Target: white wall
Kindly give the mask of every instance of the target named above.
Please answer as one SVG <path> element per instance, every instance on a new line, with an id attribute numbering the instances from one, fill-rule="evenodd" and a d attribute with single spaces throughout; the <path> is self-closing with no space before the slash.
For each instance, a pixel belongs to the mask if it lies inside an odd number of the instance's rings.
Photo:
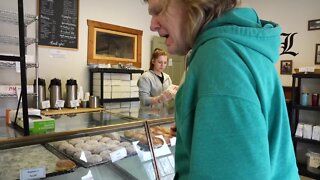
<path id="1" fill-rule="evenodd" d="M 64 91 L 66 80 L 72 78 L 76 79 L 79 85 L 83 85 L 84 91 L 89 91 L 87 60 L 87 36 L 88 32 L 87 23 L 87 19 L 89 19 L 142 30 L 143 31 L 142 48 L 142 68 L 147 70 L 149 62 L 152 35 L 158 35 L 149 31 L 150 17 L 147 11 L 147 5 L 141 0 L 79 0 L 80 4 L 79 27 L 79 46 L 78 50 L 66 50 L 54 48 L 39 47 L 40 77 L 45 79 L 48 87 L 52 78 L 58 78 L 62 80 L 63 90 Z M 242 6 L 248 6 L 256 9 L 261 18 L 279 23 L 282 27 L 284 32 L 292 33 L 297 32 L 292 50 L 299 53 L 296 57 L 290 56 L 280 56 L 280 60 L 293 60 L 293 68 L 305 66 L 314 66 L 315 52 L 315 44 L 320 42 L 320 30 L 314 31 L 307 31 L 307 26 L 308 20 L 316 19 L 320 19 L 320 0 L 271 0 L 267 1 L 257 0 L 242 0 Z M 8 84 L 12 82 L 19 83 L 19 73 L 14 76 L 6 70 L 0 70 L 0 83 L 4 84 L 4 82 Z M 0 0 L 0 9 L 17 10 L 17 0 Z M 25 12 L 33 14 L 37 12 L 36 6 L 37 0 L 24 0 Z M 283 85 L 287 86 L 291 86 L 291 75 L 281 75 Z M 1 25 L 1 33 L 12 32 L 13 26 Z M 0 46 L 0 52 L 11 53 L 13 47 Z M 62 54 L 63 58 L 56 58 L 52 57 L 52 50 L 57 50 Z M 34 76 L 32 70 L 28 70 L 29 84 L 32 84 Z M 28 34 L 32 35 L 34 29 L 31 24 L 28 28 Z M 0 109 L 7 106 L 0 99 Z M 28 53 L 33 55 L 32 47 L 28 47 Z M 279 72 L 279 63 L 275 65 Z M 3 114 L 1 109 L 0 115 Z M 320 68 L 319 64 L 316 68 Z"/>
<path id="2" fill-rule="evenodd" d="M 294 44 L 291 50 L 299 53 L 297 56 L 283 55 L 280 56 L 280 60 L 293 60 L 293 68 L 296 68 L 308 66 L 320 68 L 320 66 L 314 64 L 315 58 L 315 44 L 320 43 L 320 30 L 308 31 L 308 20 L 320 19 L 320 13 L 319 9 L 320 5 L 320 0 L 305 0 L 307 1 L 299 0 L 270 0 L 266 1 L 258 0 L 242 0 L 242 6 L 247 7 L 251 7 L 255 8 L 261 19 L 270 20 L 279 24 L 282 28 L 283 32 L 288 33 L 293 33 L 297 32 L 298 34 L 294 36 Z M 281 75 L 282 84 L 285 86 L 291 86 L 291 82 L 292 80 L 291 75 Z M 280 66 L 279 62 L 275 66 L 279 73 Z"/>
<path id="3" fill-rule="evenodd" d="M 64 88 L 67 79 L 73 78 L 77 80 L 78 84 L 83 86 L 85 91 L 89 90 L 89 76 L 87 64 L 87 38 L 88 32 L 87 19 L 104 22 L 117 25 L 138 29 L 143 31 L 142 46 L 142 68 L 144 69 L 148 68 L 148 64 L 150 55 L 150 45 L 152 36 L 157 34 L 151 32 L 149 29 L 150 16 L 148 15 L 147 6 L 142 0 L 80 0 L 79 10 L 79 48 L 76 50 L 70 50 L 55 48 L 51 48 L 39 46 L 40 77 L 45 79 L 47 86 L 50 84 L 50 80 L 54 78 L 58 78 L 62 80 L 63 88 Z M 25 12 L 33 14 L 36 14 L 37 0 L 25 0 L 24 2 Z M 17 10 L 17 0 L 1 0 L 0 5 L 2 9 Z M 31 24 L 28 28 L 28 34 L 32 35 L 33 28 Z M 32 79 L 34 74 L 30 74 L 30 78 L 29 84 L 33 83 Z M 29 54 L 33 54 L 32 47 L 28 47 Z M 57 57 L 57 53 L 62 56 Z M 0 49 L 0 53 L 4 50 Z"/>

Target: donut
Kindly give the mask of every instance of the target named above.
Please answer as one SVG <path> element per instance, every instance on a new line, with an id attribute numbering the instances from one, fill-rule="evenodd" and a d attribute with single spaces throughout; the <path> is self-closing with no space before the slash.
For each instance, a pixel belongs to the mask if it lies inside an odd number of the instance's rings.
<path id="1" fill-rule="evenodd" d="M 83 143 L 84 141 L 84 140 L 80 138 L 76 138 L 74 139 L 70 139 L 68 142 L 73 145 L 80 144 L 78 143 Z"/>
<path id="2" fill-rule="evenodd" d="M 100 155 L 93 154 L 95 155 L 89 155 L 87 158 L 87 162 L 90 163 L 97 163 L 101 161 L 102 161 L 102 159 Z"/>
<path id="3" fill-rule="evenodd" d="M 66 159 L 61 159 L 57 161 L 56 164 L 56 168 L 54 168 L 58 171 L 68 171 L 76 167 L 76 165 L 73 161 Z"/>
<path id="4" fill-rule="evenodd" d="M 112 151 L 106 150 L 104 152 L 103 150 L 100 154 L 100 155 L 103 161 L 104 160 L 111 160 L 110 153 Z"/>

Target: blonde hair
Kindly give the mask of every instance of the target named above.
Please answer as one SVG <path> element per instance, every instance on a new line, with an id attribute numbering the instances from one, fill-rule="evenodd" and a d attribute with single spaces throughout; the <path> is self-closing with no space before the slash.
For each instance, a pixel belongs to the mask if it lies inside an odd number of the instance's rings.
<path id="1" fill-rule="evenodd" d="M 149 70 L 154 70 L 154 66 L 153 61 L 157 59 L 158 57 L 163 56 L 168 56 L 168 54 L 163 50 L 159 48 L 155 48 L 152 54 L 152 57 L 151 57 Z"/>
<path id="2" fill-rule="evenodd" d="M 185 36 L 188 48 L 191 48 L 197 36 L 204 26 L 208 24 L 209 22 L 218 17 L 222 14 L 234 8 L 239 4 L 241 0 L 176 0 L 181 2 L 185 6 L 187 13 L 187 18 L 186 23 L 184 28 L 186 32 Z M 166 11 L 167 8 L 171 0 L 162 0 L 162 7 L 163 5 L 162 11 Z M 144 2 L 148 2 L 148 0 L 144 0 Z"/>

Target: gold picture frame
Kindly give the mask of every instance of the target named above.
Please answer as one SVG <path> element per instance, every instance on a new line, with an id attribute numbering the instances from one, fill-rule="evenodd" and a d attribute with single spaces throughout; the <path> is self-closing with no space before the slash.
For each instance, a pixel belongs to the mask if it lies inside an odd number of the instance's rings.
<path id="1" fill-rule="evenodd" d="M 89 20 L 87 20 L 88 28 L 88 64 L 131 64 L 136 67 L 141 67 L 141 57 L 142 37 L 143 31 L 135 29 L 114 25 L 106 23 Z"/>

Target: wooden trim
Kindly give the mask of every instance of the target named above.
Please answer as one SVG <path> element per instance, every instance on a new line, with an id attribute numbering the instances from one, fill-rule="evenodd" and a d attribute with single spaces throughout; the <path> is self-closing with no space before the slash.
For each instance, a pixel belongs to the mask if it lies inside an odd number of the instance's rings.
<path id="1" fill-rule="evenodd" d="M 143 31 L 126 27 L 100 22 L 89 20 L 87 20 L 88 30 L 88 59 L 87 63 L 90 64 L 116 64 L 120 63 L 125 64 L 131 63 L 136 67 L 141 67 L 141 61 L 142 41 L 142 37 Z M 134 52 L 133 59 L 127 58 L 116 57 L 99 55 L 96 54 L 96 34 L 98 31 L 101 32 L 105 32 L 111 34 L 115 34 L 121 36 L 130 37 L 134 38 L 134 42 L 133 51 Z"/>

